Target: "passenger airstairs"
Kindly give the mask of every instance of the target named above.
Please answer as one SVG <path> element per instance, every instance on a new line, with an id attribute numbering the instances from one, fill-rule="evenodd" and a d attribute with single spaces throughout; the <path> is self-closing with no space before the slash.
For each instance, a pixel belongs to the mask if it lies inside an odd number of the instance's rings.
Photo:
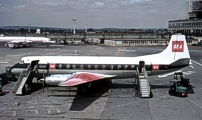
<path id="1" fill-rule="evenodd" d="M 143 98 L 147 98 L 152 97 L 152 95 L 148 79 L 148 76 L 146 70 L 144 61 L 140 61 L 139 65 L 139 69 L 137 69 L 137 83 L 138 87 L 137 85 L 139 92 L 139 97 Z"/>
<path id="2" fill-rule="evenodd" d="M 26 93 L 30 90 L 30 86 L 29 86 L 32 81 L 34 77 L 36 77 L 38 72 L 37 69 L 38 65 L 38 61 L 32 61 L 30 65 L 28 66 L 26 70 L 22 71 L 17 80 L 13 88 L 13 93 L 15 93 L 17 95 L 22 95 Z"/>

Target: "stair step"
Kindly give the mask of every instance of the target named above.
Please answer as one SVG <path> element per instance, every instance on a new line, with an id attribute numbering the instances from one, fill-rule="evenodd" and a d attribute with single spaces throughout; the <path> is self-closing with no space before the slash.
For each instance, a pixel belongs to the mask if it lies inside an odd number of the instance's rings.
<path id="1" fill-rule="evenodd" d="M 149 91 L 150 88 L 148 83 L 148 79 L 144 79 L 147 77 L 143 76 L 139 76 L 140 80 L 139 78 L 140 83 L 141 97 L 150 97 L 150 89 Z"/>
<path id="2" fill-rule="evenodd" d="M 22 90 L 27 80 L 27 77 L 23 77 L 21 82 L 16 92 L 16 94 L 21 95 L 22 94 Z"/>
<path id="3" fill-rule="evenodd" d="M 140 86 L 140 88 L 148 89 L 148 86 Z"/>

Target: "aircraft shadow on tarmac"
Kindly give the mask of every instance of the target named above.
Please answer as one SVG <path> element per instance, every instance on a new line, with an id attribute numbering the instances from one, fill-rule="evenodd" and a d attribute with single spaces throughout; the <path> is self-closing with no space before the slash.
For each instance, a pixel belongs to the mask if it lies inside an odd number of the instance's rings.
<path id="1" fill-rule="evenodd" d="M 52 95 L 48 95 L 54 97 L 73 97 L 69 99 L 73 99 L 72 105 L 71 106 L 69 110 L 72 111 L 82 111 L 90 105 L 95 101 L 102 96 L 106 96 L 103 94 L 107 93 L 110 88 L 110 86 L 107 86 L 111 83 L 109 82 L 93 82 L 90 88 L 89 87 L 89 92 L 85 94 L 79 93 L 75 89 L 71 90 L 72 89 L 68 90 L 55 90 L 53 91 L 58 91 L 58 95 L 56 94 Z M 76 92 L 75 96 L 70 93 L 69 95 L 59 95 L 60 94 L 59 92 Z"/>

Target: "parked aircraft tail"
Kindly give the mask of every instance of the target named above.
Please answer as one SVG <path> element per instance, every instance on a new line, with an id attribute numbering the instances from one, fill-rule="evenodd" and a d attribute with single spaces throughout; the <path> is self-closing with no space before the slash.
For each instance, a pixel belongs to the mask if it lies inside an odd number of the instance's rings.
<path id="1" fill-rule="evenodd" d="M 186 40 L 185 35 L 172 35 L 171 39 L 166 49 L 160 53 L 158 54 L 162 57 L 168 59 L 176 60 L 180 59 L 189 58 L 190 60 L 190 56 Z"/>

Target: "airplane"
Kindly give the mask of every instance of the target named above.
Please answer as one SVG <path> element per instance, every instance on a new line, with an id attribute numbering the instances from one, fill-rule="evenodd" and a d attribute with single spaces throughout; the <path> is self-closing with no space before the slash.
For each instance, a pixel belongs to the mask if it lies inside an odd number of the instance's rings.
<path id="1" fill-rule="evenodd" d="M 40 37 L 0 37 L 0 43 L 2 43 L 12 48 L 18 48 L 18 47 L 20 48 L 33 45 L 34 44 L 46 44 L 46 45 L 50 44 L 55 43 L 55 41 L 51 41 L 50 38 Z"/>
<path id="2" fill-rule="evenodd" d="M 185 35 L 172 35 L 171 39 L 168 45 L 165 50 L 159 53 L 155 54 L 133 57 L 126 57 L 92 56 L 30 56 L 24 57 L 17 63 L 11 67 L 10 72 L 18 77 L 22 71 L 26 70 L 29 65 L 34 61 L 38 61 L 38 68 L 37 66 L 38 74 L 38 79 L 43 78 L 44 73 L 49 76 L 45 78 L 45 82 L 47 85 L 68 86 L 75 86 L 82 87 L 80 88 L 86 90 L 86 86 L 91 85 L 91 83 L 95 81 L 99 81 L 105 79 L 114 79 L 137 78 L 137 69 L 139 65 L 140 61 L 144 61 L 146 73 L 150 76 L 154 75 L 158 75 L 175 71 L 188 66 L 191 64 L 191 61 L 187 44 L 185 37 Z"/>

